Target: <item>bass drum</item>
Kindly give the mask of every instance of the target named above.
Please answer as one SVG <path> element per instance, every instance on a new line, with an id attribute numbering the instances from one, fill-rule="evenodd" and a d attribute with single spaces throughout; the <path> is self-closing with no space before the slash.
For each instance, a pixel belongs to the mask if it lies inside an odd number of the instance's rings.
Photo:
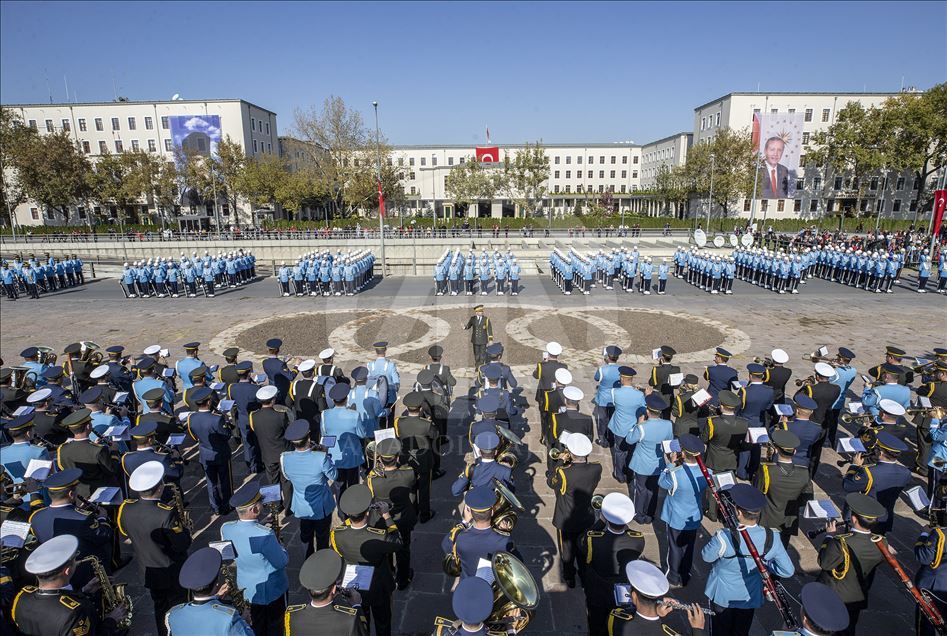
<path id="1" fill-rule="evenodd" d="M 707 236 L 703 229 L 700 229 L 695 230 L 693 235 L 694 241 L 698 248 L 702 249 L 706 246 L 707 242 Z"/>

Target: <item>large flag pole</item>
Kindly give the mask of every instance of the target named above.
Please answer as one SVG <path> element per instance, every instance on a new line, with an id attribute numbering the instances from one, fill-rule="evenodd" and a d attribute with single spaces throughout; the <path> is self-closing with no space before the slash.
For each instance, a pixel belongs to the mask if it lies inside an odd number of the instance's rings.
<path id="1" fill-rule="evenodd" d="M 380 138 L 378 120 L 378 102 L 373 100 L 376 128 L 377 175 L 376 173 L 379 198 L 379 223 L 382 278 L 387 274 L 387 268 L 385 250 L 385 233 L 384 218 L 385 210 L 383 194 L 381 157 Z"/>

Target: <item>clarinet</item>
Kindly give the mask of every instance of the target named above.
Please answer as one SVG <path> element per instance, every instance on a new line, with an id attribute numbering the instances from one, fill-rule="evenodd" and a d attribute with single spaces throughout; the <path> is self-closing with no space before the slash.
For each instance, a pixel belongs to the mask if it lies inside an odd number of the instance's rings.
<path id="1" fill-rule="evenodd" d="M 943 617 L 926 590 L 917 588 L 897 560 L 891 553 L 886 543 L 881 536 L 873 536 L 872 540 L 887 562 L 896 573 L 903 584 L 913 596 L 921 611 L 934 628 L 937 633 L 943 636 L 945 632 L 945 622 Z"/>
<path id="2" fill-rule="evenodd" d="M 724 502 L 707 469 L 702 458 L 697 455 L 696 460 L 719 510 L 725 525 L 732 530 L 738 531 L 746 545 L 761 577 L 767 598 L 774 603 L 789 631 L 795 631 L 799 625 L 789 606 L 786 593 L 776 583 L 768 569 L 762 560 L 746 528 L 738 523 L 735 513 L 731 506 Z"/>

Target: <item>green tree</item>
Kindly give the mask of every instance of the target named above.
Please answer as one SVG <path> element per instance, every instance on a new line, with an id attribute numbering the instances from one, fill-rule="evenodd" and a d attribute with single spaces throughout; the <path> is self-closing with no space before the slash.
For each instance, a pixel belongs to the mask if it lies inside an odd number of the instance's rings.
<path id="1" fill-rule="evenodd" d="M 474 157 L 467 157 L 463 162 L 453 166 L 446 176 L 446 192 L 456 204 L 461 205 L 477 204 L 481 199 L 488 200 L 493 199 L 501 186 L 501 180 L 494 168 L 486 168 Z"/>
<path id="2" fill-rule="evenodd" d="M 525 211 L 526 217 L 537 212 L 548 191 L 549 159 L 540 140 L 534 144 L 526 143 L 523 149 L 517 150 L 511 160 L 508 154 L 504 159 L 503 171 L 499 178 L 498 187 L 503 193 Z"/>
<path id="3" fill-rule="evenodd" d="M 259 157 L 247 158 L 240 173 L 237 177 L 232 187 L 235 193 L 249 201 L 252 208 L 268 207 L 273 205 L 277 199 L 276 193 L 282 183 L 289 175 L 285 162 L 280 158 L 274 155 L 265 154 Z"/>
<path id="4" fill-rule="evenodd" d="M 326 189 L 325 184 L 320 175 L 310 165 L 287 174 L 278 184 L 274 194 L 276 200 L 285 211 L 298 212 L 305 204 L 325 203 L 330 199 L 330 193 Z"/>
<path id="5" fill-rule="evenodd" d="M 926 209 L 929 196 L 927 181 L 930 175 L 947 166 L 947 83 L 941 83 L 922 93 L 903 93 L 888 99 L 884 105 L 888 150 L 889 166 L 899 171 L 911 170 L 919 182 L 919 186 L 915 193 L 915 223 L 922 206 Z"/>
<path id="6" fill-rule="evenodd" d="M 106 152 L 98 158 L 91 173 L 90 183 L 91 189 L 91 198 L 105 205 L 114 205 L 117 210 L 118 218 L 121 226 L 129 221 L 128 211 L 130 206 L 137 202 L 143 194 L 139 186 L 139 180 L 134 177 L 134 162 L 125 155 Z"/>
<path id="7" fill-rule="evenodd" d="M 177 173 L 173 162 L 167 161 L 155 153 L 149 153 L 142 151 L 135 151 L 122 154 L 122 159 L 128 163 L 130 187 L 153 206 L 163 226 L 169 219 L 168 213 L 177 203 L 178 186 L 177 181 Z"/>
<path id="8" fill-rule="evenodd" d="M 29 127 L 24 125 L 16 111 L 6 108 L 0 108 L 0 187 L 0 204 L 8 214 L 11 225 L 15 225 L 15 208 L 25 201 L 27 197 L 18 177 L 15 165 L 15 154 L 19 148 L 25 144 L 32 143 L 36 135 L 36 131 Z"/>
<path id="9" fill-rule="evenodd" d="M 721 227 L 723 219 L 729 215 L 736 200 L 742 196 L 750 196 L 752 191 L 755 164 L 753 146 L 749 131 L 724 128 L 713 137 L 709 142 L 696 145 L 689 150 L 684 172 L 681 176 L 692 192 L 699 196 L 710 196 L 712 182 L 711 221 L 708 225 L 708 231 L 712 222 L 714 205 L 720 209 Z"/>
<path id="10" fill-rule="evenodd" d="M 44 135 L 34 134 L 24 134 L 19 138 L 19 144 L 10 151 L 10 166 L 15 172 L 23 196 L 36 201 L 46 209 L 54 209 L 60 212 L 67 224 L 70 218 L 69 206 L 78 204 L 85 200 L 91 191 L 89 185 L 91 169 L 89 161 L 79 150 L 68 132 L 61 131 Z"/>
<path id="11" fill-rule="evenodd" d="M 217 155 L 212 155 L 208 161 L 214 183 L 218 186 L 215 196 L 222 197 L 227 201 L 235 221 L 239 223 L 239 211 L 240 185 L 244 179 L 249 160 L 242 145 L 227 135 L 218 143 Z M 210 196 L 214 196 L 213 191 Z"/>
<path id="12" fill-rule="evenodd" d="M 670 167 L 664 165 L 659 168 L 655 178 L 655 191 L 657 199 L 664 204 L 664 212 L 669 212 L 672 205 L 676 207 L 679 218 L 683 218 L 683 213 L 688 203 L 691 191 L 684 165 Z"/>
<path id="13" fill-rule="evenodd" d="M 858 215 L 871 175 L 886 166 L 894 163 L 889 155 L 890 149 L 887 133 L 886 114 L 883 109 L 873 107 L 866 109 L 858 102 L 850 102 L 839 111 L 835 122 L 826 130 L 817 132 L 812 139 L 812 145 L 806 157 L 807 163 L 828 166 L 825 178 L 843 175 L 851 178 L 851 189 L 855 195 L 855 215 Z"/>

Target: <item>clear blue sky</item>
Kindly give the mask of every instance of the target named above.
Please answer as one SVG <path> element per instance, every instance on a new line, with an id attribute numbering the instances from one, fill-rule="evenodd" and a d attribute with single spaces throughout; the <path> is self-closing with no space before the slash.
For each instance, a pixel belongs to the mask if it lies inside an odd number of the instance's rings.
<path id="1" fill-rule="evenodd" d="M 378 100 L 382 129 L 393 143 L 481 143 L 488 123 L 494 142 L 650 141 L 692 127 L 693 107 L 733 91 L 897 91 L 902 83 L 925 88 L 947 79 L 947 2 L 640 3 L 353 3 L 349 4 L 81 2 L 63 3 L 3 2 L 0 8 L 0 102 L 40 102 L 64 100 L 64 75 L 79 101 L 113 100 L 113 78 L 119 95 L 141 100 L 166 99 L 176 92 L 187 98 L 243 98 L 276 112 L 281 133 L 290 132 L 295 108 L 321 104 L 326 96 L 337 94 L 371 120 L 371 100 Z"/>

